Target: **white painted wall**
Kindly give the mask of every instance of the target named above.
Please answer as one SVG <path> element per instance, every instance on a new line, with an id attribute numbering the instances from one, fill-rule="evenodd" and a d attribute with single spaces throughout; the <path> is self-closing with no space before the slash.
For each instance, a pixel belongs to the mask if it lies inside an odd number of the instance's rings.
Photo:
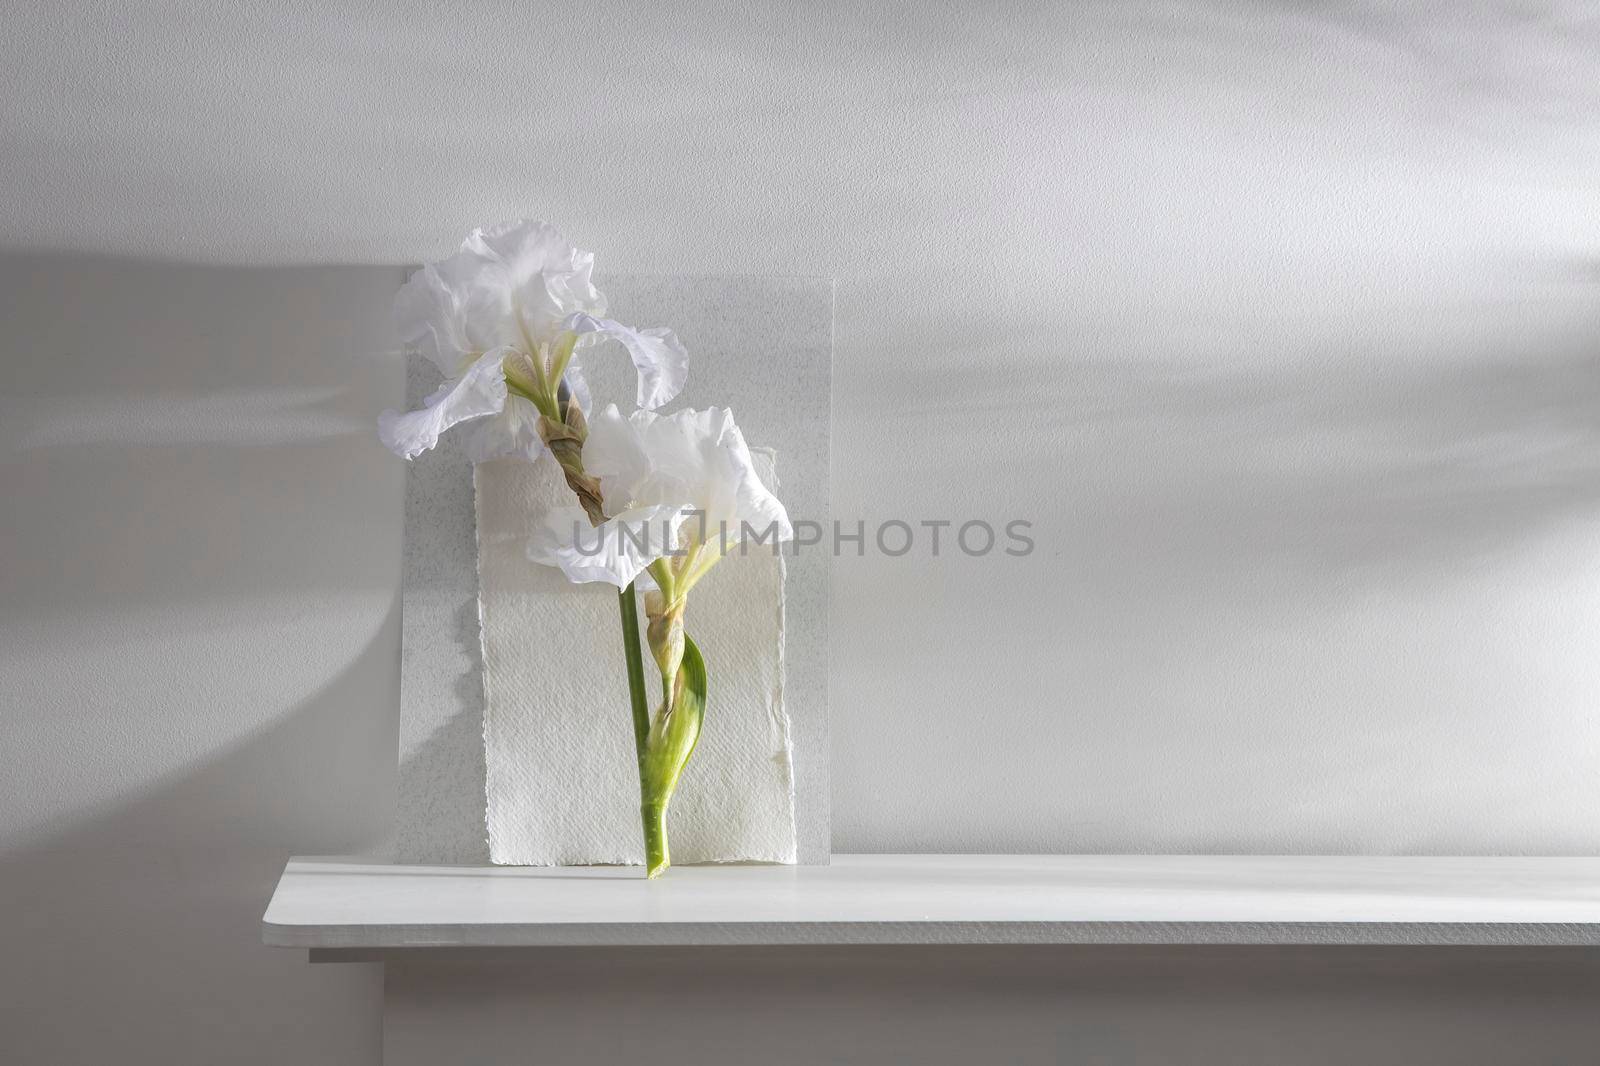
<path id="1" fill-rule="evenodd" d="M 259 946 L 259 913 L 285 857 L 294 851 L 351 851 L 381 844 L 393 814 L 398 686 L 400 472 L 370 440 L 370 418 L 402 385 L 379 351 L 396 268 L 241 268 L 0 252 L 0 313 L 5 380 L 0 409 L 0 911 L 0 1063 L 354 1063 L 376 1053 L 381 980 L 374 967 L 306 967 L 303 958 Z"/>
<path id="2" fill-rule="evenodd" d="M 837 274 L 836 513 L 867 518 L 1032 518 L 1040 550 L 1025 560 L 843 559 L 836 568 L 835 843 L 842 850 L 1211 850 L 1591 852 L 1599 847 L 1600 677 L 1600 375 L 1596 374 L 1600 40 L 1595 6 L 1358 6 L 993 4 L 369 5 L 12 3 L 0 13 L 0 279 L 6 307 L 0 587 L 0 900 L 6 912 L 0 1027 L 45 1061 L 77 1061 L 136 1046 L 174 1061 L 352 1061 L 375 1050 L 371 974 L 316 969 L 255 950 L 253 920 L 280 855 L 376 840 L 388 804 L 399 476 L 363 428 L 399 388 L 398 370 L 375 358 L 392 267 L 443 253 L 472 224 L 527 213 L 553 219 L 615 271 Z"/>

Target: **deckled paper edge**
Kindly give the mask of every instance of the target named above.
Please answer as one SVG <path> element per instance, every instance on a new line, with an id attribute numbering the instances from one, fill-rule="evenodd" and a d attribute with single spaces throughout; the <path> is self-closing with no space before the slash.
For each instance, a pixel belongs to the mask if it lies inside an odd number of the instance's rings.
<path id="1" fill-rule="evenodd" d="M 491 717 L 490 712 L 489 673 L 487 662 L 488 650 L 484 612 L 482 563 L 483 557 L 482 530 L 479 518 L 479 496 L 481 489 L 477 462 L 472 467 L 474 552 L 473 571 L 476 584 L 474 591 L 474 605 L 478 623 L 479 669 L 483 694 L 480 735 L 480 742 L 485 753 L 485 770 L 483 788 L 486 839 L 491 863 L 497 846 L 495 825 L 488 815 L 491 808 L 490 777 L 487 754 L 490 748 Z"/>
<path id="2" fill-rule="evenodd" d="M 485 754 L 484 795 L 485 825 L 490 862 L 495 865 L 540 867 L 569 865 L 557 860 L 540 862 L 524 860 L 512 862 L 497 858 L 495 854 L 513 850 L 509 843 L 500 839 L 495 819 L 488 817 L 494 802 L 492 791 L 493 774 L 487 752 L 494 750 L 492 737 L 495 720 L 491 690 L 490 650 L 488 645 L 483 592 L 483 535 L 480 508 L 482 485 L 479 472 L 480 464 L 472 465 L 473 484 L 474 560 L 475 589 L 474 597 L 478 621 L 479 663 L 483 693 L 483 706 L 481 740 Z M 541 453 L 534 462 L 545 463 L 551 461 L 547 453 Z M 626 859 L 600 865 L 632 865 Z"/>
<path id="3" fill-rule="evenodd" d="M 786 614 L 787 592 L 787 566 L 781 544 L 774 552 L 778 574 L 777 619 L 778 650 L 775 688 L 766 702 L 769 725 L 775 726 L 774 732 L 780 748 L 774 757 L 781 762 L 788 804 L 788 818 L 790 829 L 790 844 L 786 855 L 774 857 L 725 856 L 704 858 L 682 864 L 686 866 L 721 865 L 799 865 L 799 819 L 792 728 L 785 701 L 787 681 L 786 665 L 787 649 Z M 781 483 L 776 450 L 769 448 L 750 446 L 749 452 L 764 456 L 770 465 L 773 483 L 769 487 L 776 496 L 781 492 Z M 644 865 L 629 861 L 626 865 Z"/>
<path id="4" fill-rule="evenodd" d="M 778 649 L 775 688 L 767 710 L 775 723 L 779 742 L 779 756 L 783 765 L 789 807 L 790 845 L 787 857 L 776 860 L 780 864 L 797 865 L 799 861 L 800 840 L 798 812 L 798 800 L 792 725 L 787 710 L 787 566 L 782 545 L 774 546 L 778 577 L 777 614 Z M 776 449 L 752 446 L 751 451 L 766 458 L 770 466 L 773 484 L 768 488 L 781 500 L 782 482 Z"/>

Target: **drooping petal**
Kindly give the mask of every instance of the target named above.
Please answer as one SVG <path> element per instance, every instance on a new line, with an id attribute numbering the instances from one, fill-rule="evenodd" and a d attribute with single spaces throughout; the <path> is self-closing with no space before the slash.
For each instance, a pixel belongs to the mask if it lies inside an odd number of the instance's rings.
<path id="1" fill-rule="evenodd" d="M 506 407 L 507 393 L 503 364 L 504 350 L 487 352 L 470 366 L 460 377 L 447 381 L 425 400 L 422 409 L 410 412 L 384 411 L 379 418 L 379 439 L 392 451 L 409 460 L 434 447 L 444 430 L 472 419 L 498 414 Z"/>
<path id="2" fill-rule="evenodd" d="M 498 413 L 462 427 L 464 452 L 471 462 L 476 463 L 504 457 L 514 457 L 533 461 L 546 449 L 539 429 L 539 412 L 532 402 L 520 396 L 508 395 L 504 408 Z"/>
<path id="3" fill-rule="evenodd" d="M 684 506 L 667 504 L 629 509 L 593 528 L 581 507 L 554 508 L 546 514 L 529 541 L 527 555 L 534 562 L 558 567 L 574 583 L 605 582 L 624 589 L 651 563 L 677 549 L 677 537 L 685 519 Z"/>
<path id="4" fill-rule="evenodd" d="M 672 330 L 665 328 L 636 330 L 613 320 L 600 318 L 584 313 L 570 315 L 563 323 L 563 328 L 574 331 L 582 337 L 596 335 L 613 338 L 621 343 L 627 351 L 638 373 L 637 404 L 644 409 L 653 410 L 671 401 L 682 389 L 687 378 L 688 362 L 687 352 Z"/>

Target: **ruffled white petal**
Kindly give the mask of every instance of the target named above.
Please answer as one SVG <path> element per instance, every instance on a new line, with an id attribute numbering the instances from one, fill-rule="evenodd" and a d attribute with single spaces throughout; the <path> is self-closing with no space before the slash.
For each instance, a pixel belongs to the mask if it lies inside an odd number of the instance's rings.
<path id="1" fill-rule="evenodd" d="M 384 411 L 379 418 L 379 436 L 384 445 L 397 454 L 409 460 L 434 447 L 444 430 L 472 419 L 498 414 L 506 407 L 507 393 L 503 363 L 504 351 L 498 350 L 486 353 L 470 366 L 460 377 L 448 380 L 425 400 L 422 409 L 410 412 Z"/>
<path id="2" fill-rule="evenodd" d="M 428 265 L 414 272 L 396 295 L 394 307 L 397 336 L 404 346 L 425 356 L 448 378 L 454 378 L 473 356 L 473 345 L 466 335 L 457 296 L 435 265 Z"/>
<path id="3" fill-rule="evenodd" d="M 415 272 L 397 296 L 395 305 L 396 327 L 401 342 L 427 356 L 448 377 L 453 377 L 480 354 L 504 344 L 524 349 L 553 340 L 565 319 L 575 313 L 604 314 L 606 299 L 592 284 L 593 254 L 577 249 L 545 222 L 519 220 L 473 230 L 455 255 Z"/>
<path id="4" fill-rule="evenodd" d="M 610 506 L 633 508 L 658 505 L 689 506 L 704 515 L 691 518 L 691 529 L 726 546 L 737 544 L 747 532 L 762 539 L 793 540 L 793 531 L 784 506 L 759 479 L 743 435 L 727 409 L 684 410 L 665 416 L 642 410 L 624 418 L 613 403 L 593 419 L 583 453 L 586 471 L 600 479 L 602 494 Z"/>
<path id="5" fill-rule="evenodd" d="M 600 480 L 603 498 L 625 505 L 631 500 L 651 471 L 651 462 L 645 452 L 642 438 L 632 421 L 622 415 L 614 402 L 589 419 L 589 433 L 581 452 L 586 472 Z"/>
<path id="6" fill-rule="evenodd" d="M 672 330 L 665 328 L 637 330 L 610 319 L 598 318 L 586 313 L 577 313 L 568 317 L 562 325 L 584 337 L 596 335 L 610 337 L 620 342 L 628 352 L 638 374 L 637 406 L 652 411 L 669 402 L 681 392 L 687 378 L 688 362 L 687 352 Z"/>
<path id="7" fill-rule="evenodd" d="M 629 509 L 592 528 L 582 508 L 575 507 L 556 508 L 547 513 L 531 538 L 526 552 L 533 562 L 559 567 L 570 581 L 577 583 L 604 582 L 623 588 L 635 580 L 650 563 L 677 549 L 678 533 L 685 519 L 682 505 L 657 505 Z"/>
<path id="8" fill-rule="evenodd" d="M 475 284 L 495 292 L 519 328 L 526 329 L 535 342 L 551 340 L 565 318 L 576 312 L 604 314 L 606 299 L 592 284 L 593 254 L 576 248 L 548 223 L 531 220 L 515 220 L 477 229 L 464 241 L 462 253 L 477 258 Z"/>

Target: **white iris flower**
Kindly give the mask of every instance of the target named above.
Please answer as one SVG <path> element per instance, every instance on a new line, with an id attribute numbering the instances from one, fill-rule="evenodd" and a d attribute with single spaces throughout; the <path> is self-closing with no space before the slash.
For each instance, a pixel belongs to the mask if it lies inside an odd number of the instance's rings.
<path id="1" fill-rule="evenodd" d="M 380 440 L 395 453 L 409 460 L 434 447 L 443 431 L 461 425 L 467 454 L 474 463 L 508 455 L 534 460 L 544 448 L 539 418 L 561 423 L 568 398 L 587 411 L 589 400 L 581 369 L 582 350 L 608 337 L 622 343 L 639 373 L 638 403 L 652 409 L 672 400 L 682 388 L 687 375 L 687 354 L 670 329 L 635 330 L 603 317 L 607 300 L 591 281 L 593 254 L 576 248 L 548 223 L 516 220 L 473 231 L 454 256 L 416 271 L 396 297 L 395 314 L 400 341 L 427 357 L 446 379 L 417 412 L 384 412 L 379 421 Z"/>
<path id="2" fill-rule="evenodd" d="M 748 537 L 767 545 L 794 539 L 786 508 L 760 480 L 741 432 L 728 409 L 682 410 L 666 416 L 642 409 L 624 417 L 613 403 L 593 419 L 581 454 L 586 472 L 598 481 L 609 519 L 592 531 L 583 510 L 574 506 L 550 511 L 530 542 L 529 555 L 534 561 L 559 567 L 574 582 L 605 581 L 623 589 L 648 567 L 657 584 L 669 583 L 680 599 L 717 560 Z"/>

